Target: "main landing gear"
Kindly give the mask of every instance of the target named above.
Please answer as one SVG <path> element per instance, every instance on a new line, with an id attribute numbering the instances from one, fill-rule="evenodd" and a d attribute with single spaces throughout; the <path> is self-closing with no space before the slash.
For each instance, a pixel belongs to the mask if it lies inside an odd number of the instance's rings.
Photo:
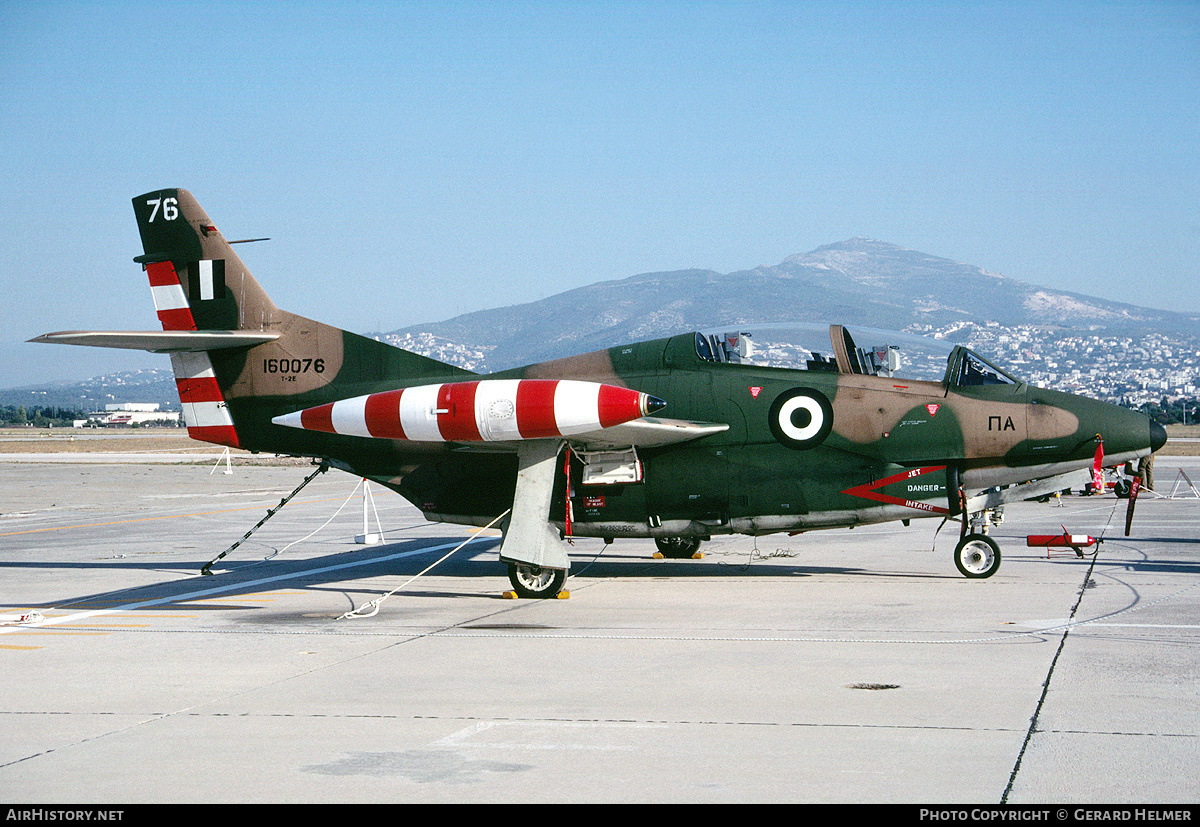
<path id="1" fill-rule="evenodd" d="M 662 557 L 670 559 L 691 559 L 697 554 L 701 544 L 701 539 L 694 537 L 655 537 L 655 543 Z"/>
<path id="2" fill-rule="evenodd" d="M 509 580 L 514 590 L 519 597 L 527 599 L 544 599 L 556 597 L 565 585 L 566 573 L 565 569 L 556 569 L 522 563 L 510 563 L 508 567 Z"/>
<path id="3" fill-rule="evenodd" d="M 500 559 L 508 564 L 510 581 L 518 598 L 555 598 L 564 586 L 570 561 L 557 530 L 548 521 L 560 444 L 551 440 L 534 439 L 518 443 L 518 471 L 513 503 L 500 548 Z"/>

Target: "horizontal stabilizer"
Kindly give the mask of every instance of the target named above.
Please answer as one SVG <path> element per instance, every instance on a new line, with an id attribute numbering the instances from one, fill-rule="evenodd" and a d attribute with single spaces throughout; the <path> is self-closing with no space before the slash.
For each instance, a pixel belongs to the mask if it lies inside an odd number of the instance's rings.
<path id="1" fill-rule="evenodd" d="M 140 350 L 160 353 L 183 352 L 198 352 L 240 347 L 248 347 L 272 341 L 280 337 L 280 332 L 236 330 L 166 330 L 162 331 L 66 331 L 44 334 L 28 341 L 42 343 L 51 343 Z"/>

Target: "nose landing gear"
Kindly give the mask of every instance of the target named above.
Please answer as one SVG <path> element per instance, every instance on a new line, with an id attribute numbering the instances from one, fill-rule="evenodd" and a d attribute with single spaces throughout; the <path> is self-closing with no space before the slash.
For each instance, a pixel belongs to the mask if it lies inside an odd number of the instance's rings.
<path id="1" fill-rule="evenodd" d="M 1001 564 L 1001 554 L 997 543 L 988 535 L 981 533 L 971 533 L 963 537 L 956 546 L 954 553 L 954 562 L 961 574 L 967 578 L 978 579 L 987 578 L 995 574 Z"/>

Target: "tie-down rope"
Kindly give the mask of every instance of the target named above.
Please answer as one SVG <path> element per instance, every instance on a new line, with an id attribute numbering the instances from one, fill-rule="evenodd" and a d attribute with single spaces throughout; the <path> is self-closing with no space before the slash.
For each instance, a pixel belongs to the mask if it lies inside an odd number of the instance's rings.
<path id="1" fill-rule="evenodd" d="M 511 509 L 507 509 L 488 524 L 478 529 L 467 539 L 420 572 L 387 593 L 362 605 L 358 608 L 347 612 L 337 619 L 356 619 L 372 617 L 376 615 L 382 602 L 408 585 L 444 561 L 476 538 L 479 534 L 493 526 L 510 513 Z"/>

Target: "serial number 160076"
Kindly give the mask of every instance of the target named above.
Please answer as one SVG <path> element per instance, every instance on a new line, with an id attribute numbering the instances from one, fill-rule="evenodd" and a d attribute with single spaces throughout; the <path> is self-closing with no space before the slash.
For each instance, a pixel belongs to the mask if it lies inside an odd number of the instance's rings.
<path id="1" fill-rule="evenodd" d="M 312 372 L 317 373 L 323 373 L 325 369 L 324 359 L 318 358 L 295 358 L 291 359 L 283 358 L 269 358 L 263 360 L 263 372 L 267 374 L 295 374 Z"/>

